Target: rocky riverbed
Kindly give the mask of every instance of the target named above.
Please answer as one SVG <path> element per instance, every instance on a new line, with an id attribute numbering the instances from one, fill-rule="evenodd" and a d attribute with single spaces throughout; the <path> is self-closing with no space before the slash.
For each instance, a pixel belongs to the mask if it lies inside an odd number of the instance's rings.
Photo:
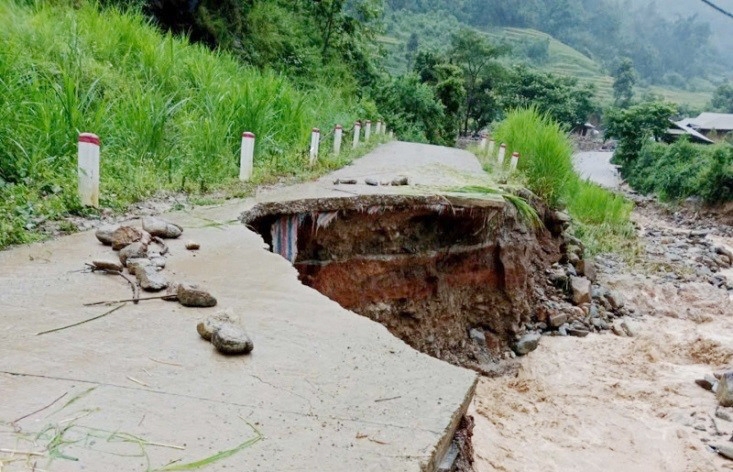
<path id="1" fill-rule="evenodd" d="M 733 470 L 733 462 L 722 454 L 730 450 L 733 427 L 733 408 L 722 406 L 710 390 L 721 375 L 733 367 L 733 309 L 731 304 L 733 235 L 722 210 L 704 211 L 692 202 L 669 208 L 644 197 L 632 196 L 638 204 L 633 216 L 639 235 L 638 254 L 630 260 L 611 253 L 595 258 L 596 282 L 591 289 L 591 303 L 577 307 L 559 306 L 559 314 L 578 307 L 584 311 L 572 324 L 557 314 L 548 317 L 543 335 L 536 350 L 513 361 L 518 365 L 511 375 L 481 378 L 472 407 L 476 423 L 473 438 L 476 471 L 582 471 L 593 470 L 656 471 L 698 471 Z M 573 264 L 559 264 L 548 272 L 548 282 L 561 286 L 566 279 L 572 280 Z M 565 301 L 549 299 L 548 306 Z"/>

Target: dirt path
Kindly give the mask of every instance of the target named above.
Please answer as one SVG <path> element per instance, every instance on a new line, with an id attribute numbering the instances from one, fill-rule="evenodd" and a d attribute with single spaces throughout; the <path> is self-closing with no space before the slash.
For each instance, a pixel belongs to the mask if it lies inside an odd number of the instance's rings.
<path id="1" fill-rule="evenodd" d="M 630 321 L 635 337 L 619 337 L 612 334 L 592 334 L 584 339 L 545 335 L 538 350 L 521 359 L 516 376 L 481 379 L 471 409 L 476 419 L 474 442 L 477 471 L 681 471 L 733 470 L 733 463 L 716 455 L 707 445 L 727 442 L 733 432 L 733 423 L 716 415 L 717 403 L 713 394 L 695 385 L 694 380 L 729 367 L 733 354 L 733 310 L 726 287 L 719 288 L 691 277 L 692 248 L 674 265 L 668 266 L 659 261 L 668 254 L 658 240 L 685 247 L 675 235 L 684 233 L 665 217 L 648 208 L 634 214 L 648 252 L 644 255 L 648 263 L 635 269 L 601 261 L 599 279 L 603 284 L 620 292 L 640 316 Z M 712 235 L 704 238 L 712 243 L 733 246 L 733 239 Z M 602 180 L 610 174 L 601 166 L 595 170 Z M 657 239 L 645 237 L 661 233 Z"/>

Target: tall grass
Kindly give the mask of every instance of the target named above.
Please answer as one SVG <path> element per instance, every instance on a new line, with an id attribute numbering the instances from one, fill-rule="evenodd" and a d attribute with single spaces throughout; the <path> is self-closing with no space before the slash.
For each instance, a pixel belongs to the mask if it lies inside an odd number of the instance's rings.
<path id="1" fill-rule="evenodd" d="M 496 129 L 494 135 L 495 142 L 507 144 L 507 156 L 516 151 L 520 153 L 518 169 L 521 178 L 527 187 L 554 207 L 566 208 L 575 221 L 576 232 L 582 237 L 591 253 L 623 249 L 633 237 L 634 231 L 629 219 L 633 205 L 624 198 L 588 181 L 581 180 L 574 170 L 572 161 L 573 147 L 566 132 L 555 121 L 533 108 L 512 111 Z"/>
<path id="2" fill-rule="evenodd" d="M 312 126 L 330 130 L 337 120 L 347 125 L 367 112 L 376 113 L 370 105 L 359 102 L 352 91 L 316 86 L 300 91 L 285 76 L 244 66 L 228 53 L 212 51 L 173 36 L 160 34 L 139 12 L 106 9 L 82 0 L 76 10 L 41 2 L 0 1 L 0 193 L 0 247 L 27 239 L 23 228 L 42 218 L 82 211 L 76 198 L 76 139 L 79 132 L 95 132 L 102 139 L 101 205 L 118 209 L 163 189 L 204 190 L 229 182 L 238 175 L 238 156 L 242 130 L 256 133 L 255 175 L 265 177 L 274 174 L 296 174 L 307 169 L 307 149 Z"/>

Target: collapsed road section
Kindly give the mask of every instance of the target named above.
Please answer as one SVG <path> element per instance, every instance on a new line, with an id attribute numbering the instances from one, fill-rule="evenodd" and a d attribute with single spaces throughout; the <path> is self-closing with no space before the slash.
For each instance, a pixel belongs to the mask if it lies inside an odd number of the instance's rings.
<path id="1" fill-rule="evenodd" d="M 547 270 L 560 261 L 567 262 L 567 220 L 522 189 L 495 187 L 471 154 L 456 150 L 446 159 L 446 148 L 414 145 L 409 154 L 403 143 L 392 143 L 382 155 L 375 153 L 313 185 L 304 185 L 298 192 L 277 189 L 241 215 L 241 221 L 262 237 L 271 250 L 292 262 L 302 282 L 349 309 L 384 325 L 395 335 L 417 349 L 438 358 L 483 372 L 495 371 L 496 361 L 514 352 L 539 321 L 544 322 L 554 313 L 549 298 L 566 296 L 548 282 Z"/>

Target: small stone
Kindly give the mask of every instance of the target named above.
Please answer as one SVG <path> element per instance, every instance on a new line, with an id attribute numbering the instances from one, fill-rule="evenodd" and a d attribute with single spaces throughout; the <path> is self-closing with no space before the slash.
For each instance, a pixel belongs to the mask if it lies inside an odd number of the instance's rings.
<path id="1" fill-rule="evenodd" d="M 143 237 L 143 233 L 140 229 L 129 226 L 120 226 L 112 234 L 112 238 L 111 243 L 113 250 L 117 251 L 135 242 L 140 241 Z"/>
<path id="2" fill-rule="evenodd" d="M 166 258 L 161 256 L 156 256 L 158 257 L 151 257 L 149 260 L 151 265 L 155 266 L 157 268 L 163 270 L 166 266 Z"/>
<path id="3" fill-rule="evenodd" d="M 113 240 L 113 235 L 115 231 L 119 228 L 119 225 L 103 225 L 96 230 L 95 235 L 98 240 L 105 245 L 111 245 Z"/>
<path id="4" fill-rule="evenodd" d="M 391 183 L 392 186 L 404 186 L 409 184 L 408 178 L 404 176 L 400 176 L 392 180 Z"/>
<path id="5" fill-rule="evenodd" d="M 151 261 L 146 258 L 131 258 L 126 261 L 126 264 L 128 271 L 131 275 L 135 275 L 138 270 L 142 270 L 145 267 L 151 265 Z"/>
<path id="6" fill-rule="evenodd" d="M 474 328 L 469 331 L 470 338 L 475 341 L 481 344 L 481 345 L 485 345 L 486 343 L 486 338 L 484 332 L 478 329 Z"/>
<path id="7" fill-rule="evenodd" d="M 716 446 L 714 448 L 718 454 L 725 458 L 733 460 L 733 445 L 729 445 L 724 444 Z"/>
<path id="8" fill-rule="evenodd" d="M 623 296 L 618 292 L 614 290 L 610 290 L 605 293 L 606 299 L 614 310 L 617 310 L 623 307 L 625 303 Z"/>
<path id="9" fill-rule="evenodd" d="M 337 179 L 334 181 L 334 185 L 343 184 L 345 184 L 352 185 L 357 183 L 357 180 L 355 179 Z"/>
<path id="10" fill-rule="evenodd" d="M 634 325 L 628 321 L 624 320 L 620 324 L 621 329 L 625 332 L 627 336 L 631 337 L 635 337 L 637 333 L 637 331 Z"/>
<path id="11" fill-rule="evenodd" d="M 154 266 L 148 265 L 137 269 L 135 274 L 141 288 L 146 291 L 155 292 L 162 290 L 168 286 L 168 282 L 164 275 L 157 270 Z"/>
<path id="12" fill-rule="evenodd" d="M 94 260 L 92 263 L 95 269 L 101 270 L 122 272 L 123 268 L 122 263 L 112 260 Z"/>
<path id="13" fill-rule="evenodd" d="M 568 277 L 565 272 L 562 268 L 558 268 L 551 271 L 548 277 L 548 279 L 552 285 L 562 290 L 566 290 L 568 286 Z"/>
<path id="14" fill-rule="evenodd" d="M 528 333 L 521 337 L 514 347 L 514 352 L 519 355 L 525 355 L 531 352 L 537 348 L 541 337 L 540 333 Z"/>
<path id="15" fill-rule="evenodd" d="M 153 236 L 169 239 L 177 238 L 182 234 L 183 230 L 181 226 L 156 217 L 145 217 L 142 221 L 143 229 L 148 232 Z"/>
<path id="16" fill-rule="evenodd" d="M 365 184 L 367 185 L 374 186 L 378 186 L 379 184 L 379 183 L 376 179 L 370 178 L 366 178 L 365 180 Z"/>
<path id="17" fill-rule="evenodd" d="M 572 299 L 575 305 L 580 305 L 586 303 L 590 303 L 591 299 L 590 290 L 591 292 L 591 282 L 587 278 L 577 277 L 571 277 L 571 285 Z"/>
<path id="18" fill-rule="evenodd" d="M 167 296 L 162 300 L 169 301 L 178 301 L 178 297 L 177 292 L 178 292 L 178 288 L 180 284 L 176 282 L 173 282 L 169 284 L 169 285 L 166 289 L 165 295 Z"/>
<path id="19" fill-rule="evenodd" d="M 218 351 L 226 355 L 248 354 L 253 350 L 253 342 L 241 326 L 231 323 L 224 323 L 211 335 L 211 341 Z"/>
<path id="20" fill-rule="evenodd" d="M 720 406 L 729 407 L 733 406 L 733 371 L 726 372 L 720 377 L 716 393 L 716 397 Z"/>
<path id="21" fill-rule="evenodd" d="M 196 250 L 200 249 L 200 244 L 194 241 L 190 240 L 187 242 L 186 242 L 185 246 L 187 250 Z"/>
<path id="22" fill-rule="evenodd" d="M 620 325 L 619 323 L 613 323 L 611 327 L 612 330 L 615 335 L 622 337 L 626 337 L 627 335 L 625 331 Z"/>
<path id="23" fill-rule="evenodd" d="M 585 337 L 589 334 L 589 330 L 573 327 L 571 327 L 571 328 L 567 330 L 568 334 L 572 336 L 579 337 Z"/>
<path id="24" fill-rule="evenodd" d="M 564 324 L 568 321 L 568 315 L 565 313 L 557 313 L 549 316 L 549 324 L 553 327 L 558 328 Z"/>
<path id="25" fill-rule="evenodd" d="M 558 328 L 558 333 L 562 336 L 568 336 L 568 330 L 570 329 L 570 325 L 566 323 L 565 323 Z"/>
<path id="26" fill-rule="evenodd" d="M 179 303 L 185 306 L 192 307 L 211 307 L 217 305 L 217 300 L 208 292 L 193 284 L 181 283 L 178 287 L 176 292 Z"/>
<path id="27" fill-rule="evenodd" d="M 119 252 L 119 258 L 121 263 L 126 267 L 127 260 L 136 258 L 141 259 L 146 257 L 147 247 L 141 242 L 134 242 L 122 248 Z"/>
<path id="28" fill-rule="evenodd" d="M 197 324 L 197 330 L 201 337 L 210 342 L 213 335 L 217 331 L 226 323 L 237 323 L 238 319 L 227 310 L 208 317 Z"/>
<path id="29" fill-rule="evenodd" d="M 695 383 L 702 388 L 709 391 L 712 391 L 713 383 L 711 382 L 706 378 L 704 379 L 697 379 L 696 378 Z"/>
<path id="30" fill-rule="evenodd" d="M 733 418 L 730 413 L 730 412 L 725 410 L 720 407 L 716 408 L 715 416 L 720 419 L 725 421 L 732 422 L 733 422 Z"/>

